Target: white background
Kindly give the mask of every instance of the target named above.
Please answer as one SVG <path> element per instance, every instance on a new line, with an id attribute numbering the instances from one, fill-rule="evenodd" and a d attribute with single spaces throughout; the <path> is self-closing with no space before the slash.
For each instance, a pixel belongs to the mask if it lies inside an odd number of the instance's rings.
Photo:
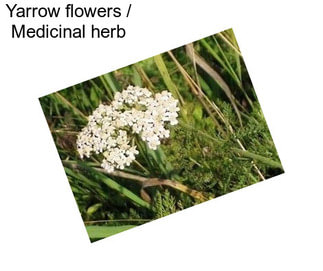
<path id="1" fill-rule="evenodd" d="M 1 68 L 0 179 L 1 183 L 0 198 L 0 270 L 254 270 L 323 270 L 323 232 L 322 210 L 323 202 L 322 165 L 322 65 L 323 61 L 322 10 L 319 5 L 320 1 L 206 1 L 134 1 L 131 16 L 127 19 L 74 20 L 75 25 L 82 23 L 114 24 L 118 22 L 127 28 L 127 38 L 120 40 L 11 40 L 10 35 L 10 23 L 24 23 L 36 26 L 45 22 L 37 19 L 10 19 L 8 10 L 2 1 L 0 8 L 1 32 Z M 89 240 L 38 101 L 39 97 L 187 43 L 224 30 L 233 27 L 286 173 L 282 175 L 137 228 L 92 244 Z M 64 5 L 70 1 L 19 1 L 25 5 Z M 130 1 L 102 1 L 85 1 L 92 5 L 119 5 L 124 8 Z M 72 23 L 62 19 L 46 20 L 46 24 Z M 82 1 L 73 1 L 80 6 Z"/>

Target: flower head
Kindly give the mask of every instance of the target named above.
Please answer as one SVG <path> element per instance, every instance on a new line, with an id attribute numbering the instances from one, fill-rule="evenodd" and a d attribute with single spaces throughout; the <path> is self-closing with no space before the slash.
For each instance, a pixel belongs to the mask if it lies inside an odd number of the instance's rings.
<path id="1" fill-rule="evenodd" d="M 112 172 L 115 169 L 122 169 L 126 166 L 129 166 L 139 152 L 137 151 L 136 146 L 130 143 L 131 139 L 136 134 L 147 143 L 148 147 L 154 150 L 160 145 L 163 138 L 169 137 L 170 131 L 165 127 L 167 123 L 171 125 L 176 125 L 179 109 L 178 104 L 178 100 L 174 99 L 172 95 L 169 91 L 163 91 L 154 95 L 147 89 L 134 86 L 128 86 L 125 90 L 116 93 L 113 100 L 110 105 L 100 104 L 88 118 L 88 123 L 77 136 L 77 149 L 81 158 L 86 157 L 90 157 L 93 153 L 98 154 L 102 154 L 103 158 L 101 166 L 108 172 Z"/>

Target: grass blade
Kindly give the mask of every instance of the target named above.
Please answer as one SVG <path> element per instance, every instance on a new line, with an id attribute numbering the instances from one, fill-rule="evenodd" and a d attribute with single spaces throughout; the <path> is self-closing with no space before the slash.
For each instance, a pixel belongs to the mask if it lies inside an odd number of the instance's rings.
<path id="1" fill-rule="evenodd" d="M 74 163 L 72 166 L 83 170 L 88 174 L 97 182 L 102 182 L 110 188 L 116 190 L 129 199 L 140 206 L 149 209 L 151 209 L 151 207 L 149 203 L 148 203 L 132 192 L 112 179 L 103 174 L 103 173 L 99 172 L 91 167 L 88 166 L 84 163 L 80 162 L 78 163 Z M 64 164 L 70 164 L 69 161 L 63 161 Z"/>
<path id="2" fill-rule="evenodd" d="M 106 73 L 108 74 L 104 74 L 103 76 L 106 81 L 111 89 L 112 89 L 113 93 L 118 92 L 120 89 L 120 87 L 116 81 L 111 73 Z"/>
<path id="3" fill-rule="evenodd" d="M 103 238 L 108 237 L 113 235 L 124 231 L 132 228 L 136 227 L 136 225 L 132 225 L 112 226 L 100 226 L 90 225 L 85 227 L 89 236 L 92 242 Z"/>
<path id="4" fill-rule="evenodd" d="M 274 168 L 278 168 L 283 170 L 283 168 L 280 162 L 275 161 L 263 156 L 256 154 L 253 153 L 246 150 L 236 149 L 238 148 L 233 148 L 232 150 L 237 153 L 244 157 L 250 158 L 256 160 L 265 164 L 269 166 Z"/>
<path id="5" fill-rule="evenodd" d="M 84 119 L 86 120 L 87 118 L 83 113 L 70 102 L 64 97 L 59 93 L 57 92 L 53 94 L 64 104 L 68 106 L 73 110 L 75 114 L 80 116 Z"/>
<path id="6" fill-rule="evenodd" d="M 180 102 L 182 104 L 184 104 L 184 101 L 178 90 L 176 85 L 174 84 L 172 80 L 165 64 L 163 60 L 161 55 L 156 55 L 155 57 L 154 55 L 154 60 L 161 75 L 167 87 Z"/>
<path id="7" fill-rule="evenodd" d="M 227 84 L 223 79 L 220 74 L 211 67 L 202 57 L 197 54 L 193 52 L 194 54 L 194 60 L 205 72 L 209 74 L 212 78 L 222 89 L 230 101 L 236 113 L 240 123 L 241 126 L 242 122 L 240 112 L 238 108 L 237 107 L 235 98 L 231 90 Z M 190 59 L 193 60 L 193 55 L 189 54 Z M 188 53 L 190 52 L 188 49 Z"/>

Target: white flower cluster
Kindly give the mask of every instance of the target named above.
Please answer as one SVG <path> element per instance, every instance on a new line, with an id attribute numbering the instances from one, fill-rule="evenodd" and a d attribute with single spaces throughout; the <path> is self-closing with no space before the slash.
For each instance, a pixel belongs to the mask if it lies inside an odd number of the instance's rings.
<path id="1" fill-rule="evenodd" d="M 138 134 L 143 141 L 147 142 L 148 147 L 154 150 L 160 145 L 161 139 L 169 137 L 170 131 L 164 127 L 166 124 L 175 125 L 179 122 L 177 120 L 179 108 L 177 100 L 173 98 L 171 93 L 167 91 L 163 91 L 154 95 L 147 89 L 133 86 L 128 86 L 128 88 L 115 94 L 114 99 L 110 105 L 100 105 L 89 118 L 88 125 L 82 129 L 77 138 L 77 149 L 81 158 L 88 157 L 93 153 L 97 154 L 102 153 L 104 158 L 101 165 L 107 172 L 112 172 L 115 168 L 122 169 L 133 161 L 138 153 L 135 146 L 130 145 L 130 139 L 132 134 Z"/>

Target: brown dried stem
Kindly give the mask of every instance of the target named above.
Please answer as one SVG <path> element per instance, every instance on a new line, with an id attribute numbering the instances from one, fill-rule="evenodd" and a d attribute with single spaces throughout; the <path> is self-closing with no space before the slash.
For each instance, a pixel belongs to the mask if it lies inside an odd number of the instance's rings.
<path id="1" fill-rule="evenodd" d="M 168 186 L 185 193 L 203 202 L 204 201 L 208 200 L 208 199 L 202 192 L 192 189 L 181 183 L 177 181 L 166 179 L 154 178 L 150 178 L 136 175 L 128 173 L 121 171 L 116 170 L 108 174 L 117 177 L 119 177 L 136 181 L 142 183 L 141 195 L 145 200 L 149 202 L 151 201 L 150 197 L 144 189 L 144 188 L 154 186 L 164 186 L 162 185 Z M 95 168 L 96 170 L 107 174 L 104 169 L 99 168 Z"/>

